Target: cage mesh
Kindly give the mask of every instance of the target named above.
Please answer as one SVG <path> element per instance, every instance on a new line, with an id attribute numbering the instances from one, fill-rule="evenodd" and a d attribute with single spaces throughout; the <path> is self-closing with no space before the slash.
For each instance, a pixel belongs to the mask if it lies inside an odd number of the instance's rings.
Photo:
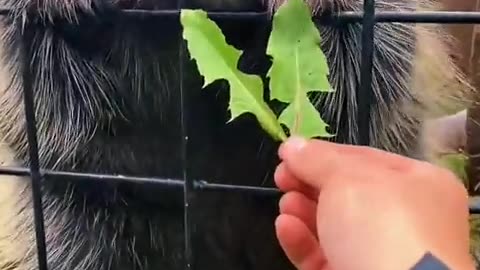
<path id="1" fill-rule="evenodd" d="M 185 269 L 192 269 L 193 251 L 191 245 L 191 229 L 194 222 L 190 215 L 191 200 L 192 193 L 213 190 L 229 192 L 246 192 L 269 196 L 279 195 L 280 191 L 274 188 L 215 184 L 200 180 L 191 179 L 184 169 L 183 179 L 168 179 L 133 177 L 47 170 L 40 170 L 37 139 L 37 134 L 31 76 L 27 63 L 29 63 L 28 44 L 23 43 L 23 67 L 22 71 L 23 85 L 23 93 L 30 163 L 28 167 L 0 167 L 0 175 L 21 176 L 27 176 L 31 181 L 32 187 L 36 240 L 39 270 L 48 270 L 47 263 L 44 222 L 42 206 L 42 195 L 40 185 L 42 179 L 49 176 L 64 177 L 77 181 L 85 180 L 111 181 L 116 182 L 151 183 L 167 188 L 183 189 L 184 203 L 184 235 Z M 362 140 L 360 144 L 367 145 L 369 140 L 370 107 L 372 106 L 373 95 L 371 90 L 374 28 L 375 24 L 396 22 L 411 23 L 469 24 L 480 24 L 480 12 L 461 12 L 439 11 L 407 12 L 375 11 L 375 0 L 363 0 L 363 12 L 342 12 L 335 14 L 321 15 L 312 19 L 321 24 L 350 23 L 359 23 L 363 24 L 362 33 L 362 52 L 361 83 L 360 88 L 357 92 L 359 103 L 359 130 Z M 122 10 L 123 15 L 142 17 L 146 16 L 179 17 L 181 9 L 186 7 L 183 0 L 178 0 L 177 10 Z M 210 18 L 222 18 L 256 20 L 269 20 L 270 18 L 267 12 L 207 12 Z M 182 95 L 181 99 L 182 113 L 181 117 L 183 142 L 181 150 L 185 169 L 188 163 L 187 150 L 188 137 L 186 129 L 185 109 L 189 107 Z M 182 48 L 178 56 L 180 65 L 179 81 L 182 94 L 183 92 L 183 62 L 187 53 L 185 44 L 180 32 L 179 38 Z M 480 205 L 470 205 L 470 214 L 480 214 Z M 12 10 L 0 9 L 0 16 L 8 16 Z"/>

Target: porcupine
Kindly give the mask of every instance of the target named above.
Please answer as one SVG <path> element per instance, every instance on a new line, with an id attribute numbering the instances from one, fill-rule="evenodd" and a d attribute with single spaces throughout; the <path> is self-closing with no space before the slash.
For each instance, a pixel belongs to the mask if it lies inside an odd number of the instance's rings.
<path id="1" fill-rule="evenodd" d="M 40 165 L 44 169 L 182 179 L 185 171 L 189 178 L 217 183 L 256 186 L 273 186 L 272 175 L 278 160 L 276 154 L 278 144 L 262 131 L 255 119 L 247 114 L 228 124 L 229 114 L 227 110 L 228 84 L 220 80 L 202 90 L 202 79 L 191 60 L 179 61 L 179 39 L 181 32 L 178 18 L 131 17 L 117 11 L 121 9 L 174 9 L 178 4 L 173 0 L 0 0 L 0 6 L 14 11 L 11 16 L 2 19 L 2 56 L 0 88 L 0 136 L 2 140 L 1 156 L 3 165 L 14 166 L 27 165 L 29 160 L 22 99 L 21 46 L 28 47 L 37 121 Z M 77 269 L 88 270 L 111 269 L 184 269 L 183 201 L 180 190 L 162 190 L 154 185 L 138 185 L 48 177 L 43 182 L 43 194 L 48 261 L 50 269 Z M 376 25 L 374 46 L 373 77 L 374 104 L 372 108 L 370 145 L 416 158 L 429 156 L 422 146 L 422 122 L 447 97 L 451 97 L 467 88 L 462 76 L 450 59 L 446 35 L 435 27 L 396 23 Z M 194 252 L 194 269 L 293 269 L 278 245 L 273 228 L 278 205 L 274 199 L 240 194 L 210 192 L 196 193 L 191 204 L 194 222 L 192 226 L 192 248 Z M 334 93 L 312 97 L 338 142 L 356 144 L 360 138 L 357 114 L 361 48 L 361 24 L 322 26 L 320 30 L 322 38 L 321 46 L 327 57 L 331 72 L 330 79 Z M 37 266 L 30 183 L 16 177 L 2 176 L 0 184 L 0 269 L 34 270 Z M 249 72 L 265 74 L 270 64 L 264 53 L 270 24 L 264 22 L 220 20 L 219 24 L 229 43 L 245 51 L 240 67 Z M 282 2 L 272 0 L 193 0 L 185 6 L 213 10 L 267 10 L 271 15 Z M 344 11 L 361 11 L 362 0 L 314 0 L 308 2 L 315 14 Z M 378 10 L 410 11 L 435 7 L 430 1 L 396 0 L 377 0 Z M 187 120 L 188 140 L 186 169 L 182 156 L 181 112 Z M 182 86 L 186 108 L 179 109 Z M 180 86 L 180 71 L 185 77 Z"/>

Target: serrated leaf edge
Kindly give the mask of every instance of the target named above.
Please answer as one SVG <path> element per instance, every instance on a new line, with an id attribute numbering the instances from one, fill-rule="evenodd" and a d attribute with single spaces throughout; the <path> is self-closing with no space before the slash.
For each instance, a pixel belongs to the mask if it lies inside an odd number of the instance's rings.
<path id="1" fill-rule="evenodd" d="M 226 122 L 229 123 L 243 114 L 248 113 L 253 114 L 261 126 L 276 139 L 284 141 L 287 137 L 283 130 L 283 129 L 276 116 L 265 101 L 259 103 L 257 108 L 264 108 L 264 110 L 258 110 L 257 114 L 255 114 L 250 111 L 245 111 L 235 115 L 232 113 L 231 104 L 231 100 L 228 107 L 232 117 Z M 242 51 L 227 43 L 224 34 L 215 22 L 208 18 L 207 13 L 200 9 L 181 9 L 181 22 L 187 12 L 196 13 L 204 15 L 202 18 L 207 20 L 217 30 L 222 33 L 221 38 L 222 37 L 221 41 L 229 48 L 237 53 L 238 58 L 236 60 L 238 61 Z M 252 94 L 245 85 L 238 77 L 238 76 L 230 71 L 225 72 L 230 74 L 230 79 L 233 77 L 236 83 L 243 88 L 243 92 L 247 92 L 248 99 L 258 103 L 256 98 Z M 275 132 L 276 128 L 261 122 L 257 115 L 258 114 L 263 115 L 263 118 L 269 119 L 274 123 L 276 123 L 278 131 Z M 258 77 L 263 90 L 263 82 L 259 76 L 244 73 L 237 69 L 238 73 L 239 73 L 247 78 L 257 79 Z M 202 74 L 200 75 L 204 78 L 204 82 L 202 89 L 220 79 L 210 81 Z M 185 34 L 185 27 L 182 22 L 183 29 L 182 36 L 187 44 L 187 48 L 190 48 L 191 44 Z M 199 66 L 199 61 L 189 52 L 190 58 L 196 63 L 199 73 L 201 73 Z M 226 80 L 229 85 L 229 91 L 232 92 L 231 88 L 232 86 L 227 78 L 220 78 Z M 200 27 L 201 32 L 206 36 L 208 36 L 203 32 Z M 232 98 L 232 94 L 230 94 L 230 100 Z M 262 93 L 262 100 L 264 97 Z M 227 62 L 224 63 L 228 66 Z"/>

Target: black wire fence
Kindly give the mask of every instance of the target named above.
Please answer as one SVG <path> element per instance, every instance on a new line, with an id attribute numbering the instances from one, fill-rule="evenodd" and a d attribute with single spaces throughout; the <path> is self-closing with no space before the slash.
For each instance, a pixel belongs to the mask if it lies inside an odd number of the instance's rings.
<path id="1" fill-rule="evenodd" d="M 147 183 L 159 185 L 165 188 L 182 189 L 184 194 L 185 262 L 185 269 L 192 269 L 191 229 L 193 222 L 190 215 L 191 200 L 191 193 L 209 190 L 232 192 L 248 192 L 262 195 L 273 196 L 277 195 L 281 192 L 275 188 L 213 184 L 206 181 L 192 180 L 185 172 L 184 179 L 167 179 L 134 177 L 94 174 L 60 171 L 44 170 L 40 169 L 37 139 L 37 133 L 31 75 L 28 66 L 30 62 L 28 50 L 29 46 L 23 42 L 23 82 L 25 111 L 30 162 L 29 168 L 15 167 L 0 167 L 0 175 L 21 176 L 29 176 L 32 184 L 35 228 L 39 270 L 47 270 L 47 263 L 44 222 L 42 205 L 41 180 L 45 177 L 67 177 L 73 181 L 90 180 L 117 182 Z M 364 145 L 368 144 L 369 138 L 370 107 L 373 99 L 373 94 L 370 88 L 372 75 L 372 70 L 374 26 L 378 23 L 389 23 L 393 22 L 414 23 L 471 24 L 480 23 L 480 12 L 451 12 L 447 11 L 399 12 L 375 11 L 375 0 L 364 0 L 363 12 L 342 12 L 335 14 L 321 15 L 312 19 L 321 24 L 354 23 L 360 22 L 363 26 L 362 41 L 362 55 L 361 86 L 357 92 L 359 104 L 359 131 L 362 139 L 360 143 Z M 184 0 L 180 0 L 176 10 L 121 10 L 122 15 L 140 18 L 155 16 L 179 18 L 180 10 L 185 7 Z M 210 18 L 227 18 L 231 20 L 270 20 L 268 12 L 208 12 Z M 186 152 L 188 138 L 186 131 L 186 121 L 183 108 L 187 108 L 183 97 L 182 100 L 182 144 L 183 166 L 187 166 L 188 158 Z M 470 214 L 480 214 L 480 203 L 470 206 Z M 179 53 L 179 63 L 183 63 L 186 53 L 185 46 Z M 0 9 L 0 16 L 8 16 L 12 10 Z M 180 67 L 179 81 L 183 83 L 183 67 Z M 180 34 L 180 44 L 185 44 Z M 182 83 L 179 90 L 183 93 Z"/>

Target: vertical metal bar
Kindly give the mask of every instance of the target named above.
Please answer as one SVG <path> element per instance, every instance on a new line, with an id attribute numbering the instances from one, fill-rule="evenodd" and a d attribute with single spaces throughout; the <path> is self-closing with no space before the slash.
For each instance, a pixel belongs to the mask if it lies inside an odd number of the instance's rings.
<path id="1" fill-rule="evenodd" d="M 188 105 L 186 101 L 184 85 L 184 64 L 186 51 L 186 47 L 183 38 L 183 29 L 180 24 L 181 29 L 179 35 L 179 53 L 178 57 L 180 72 L 179 71 L 180 94 L 181 117 L 182 155 L 182 159 L 184 187 L 183 191 L 184 195 L 184 242 L 185 270 L 189 270 L 192 268 L 193 260 L 193 253 L 191 243 L 191 234 L 192 222 L 190 213 L 191 207 L 191 197 L 193 193 L 194 183 L 188 174 L 188 157 L 187 148 L 188 144 L 187 115 L 188 115 L 187 111 Z M 185 6 L 185 0 L 178 0 L 178 9 L 181 11 Z"/>
<path id="2" fill-rule="evenodd" d="M 371 110 L 374 100 L 374 94 L 371 88 L 373 59 L 374 36 L 375 14 L 375 0 L 364 0 L 364 4 L 363 7 L 364 11 L 362 23 L 362 50 L 361 77 L 360 88 L 357 94 L 358 108 L 357 106 L 358 123 L 360 139 L 359 144 L 364 145 L 369 145 L 370 141 L 370 132 Z"/>
<path id="3" fill-rule="evenodd" d="M 21 53 L 22 67 L 23 87 L 24 105 L 29 153 L 30 168 L 34 211 L 34 219 L 38 257 L 38 270 L 47 270 L 47 257 L 45 235 L 44 220 L 42 202 L 41 183 L 42 177 L 40 173 L 39 164 L 38 147 L 34 103 L 30 65 L 30 48 L 29 39 L 26 37 L 31 33 L 30 29 L 26 28 L 22 36 L 22 43 Z"/>

